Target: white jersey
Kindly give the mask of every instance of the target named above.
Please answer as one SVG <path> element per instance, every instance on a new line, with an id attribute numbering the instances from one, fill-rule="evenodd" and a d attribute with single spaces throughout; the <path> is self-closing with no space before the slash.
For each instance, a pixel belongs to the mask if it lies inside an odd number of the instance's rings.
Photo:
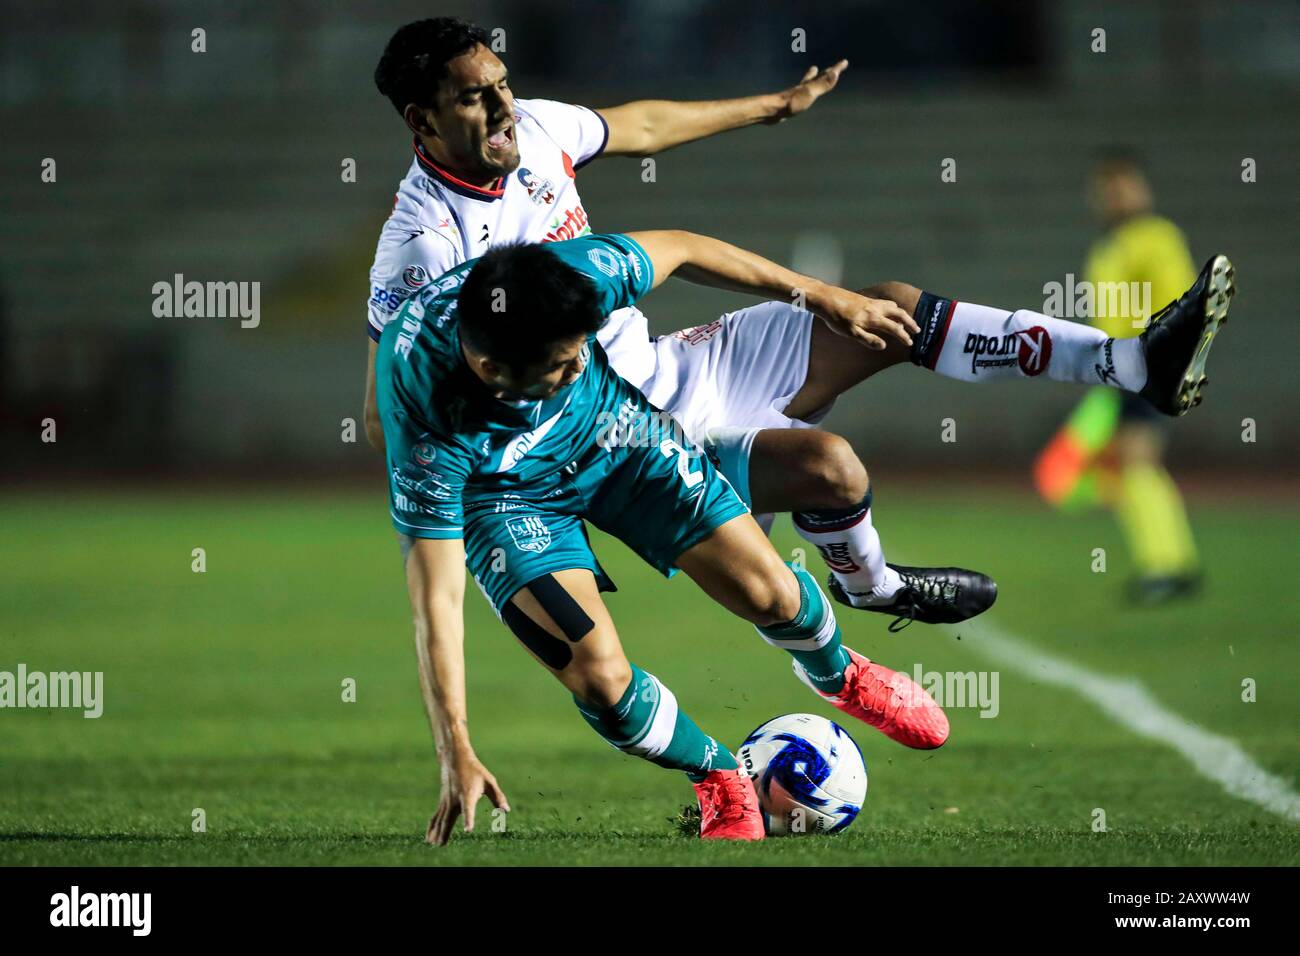
<path id="1" fill-rule="evenodd" d="M 408 297 L 430 280 L 502 243 L 560 241 L 593 231 L 576 187 L 576 171 L 604 151 L 609 128 L 601 116 L 588 108 L 546 100 L 515 100 L 515 135 L 520 157 L 519 169 L 488 187 L 471 186 L 436 164 L 416 140 L 414 159 L 397 192 L 394 209 L 382 230 L 370 275 L 369 334 L 375 340 Z M 657 360 L 645 316 L 634 307 L 613 312 L 597 336 L 616 371 L 631 384 L 643 388 L 654 374 Z"/>

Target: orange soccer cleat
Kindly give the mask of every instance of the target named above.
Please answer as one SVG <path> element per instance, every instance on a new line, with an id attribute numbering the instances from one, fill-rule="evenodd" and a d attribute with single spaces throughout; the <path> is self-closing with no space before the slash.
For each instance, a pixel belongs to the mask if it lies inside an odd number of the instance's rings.
<path id="1" fill-rule="evenodd" d="M 757 840 L 765 838 L 765 827 L 753 782 L 742 769 L 711 771 L 702 782 L 693 785 L 698 798 L 701 814 L 700 838 L 705 839 Z"/>
<path id="2" fill-rule="evenodd" d="M 845 647 L 852 661 L 845 670 L 845 683 L 840 691 L 832 695 L 817 690 L 796 661 L 794 667 L 796 675 L 831 705 L 879 730 L 892 740 L 917 749 L 934 749 L 942 745 L 949 736 L 949 720 L 940 705 L 918 684 L 906 675 L 874 662 Z"/>

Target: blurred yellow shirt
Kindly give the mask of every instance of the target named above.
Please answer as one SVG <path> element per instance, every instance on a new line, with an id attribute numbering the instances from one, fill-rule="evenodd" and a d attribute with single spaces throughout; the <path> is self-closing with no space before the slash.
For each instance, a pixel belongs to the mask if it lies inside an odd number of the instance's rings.
<path id="1" fill-rule="evenodd" d="M 1094 288 L 1094 316 L 1091 323 L 1113 337 L 1122 338 L 1138 335 L 1153 313 L 1177 298 L 1193 283 L 1197 274 L 1184 236 L 1175 224 L 1160 216 L 1149 214 L 1132 218 L 1113 229 L 1094 243 L 1088 253 L 1084 277 Z M 1108 283 L 1124 284 L 1135 290 L 1142 290 L 1144 282 L 1150 284 L 1149 301 L 1144 293 L 1133 295 L 1117 295 L 1104 292 Z"/>

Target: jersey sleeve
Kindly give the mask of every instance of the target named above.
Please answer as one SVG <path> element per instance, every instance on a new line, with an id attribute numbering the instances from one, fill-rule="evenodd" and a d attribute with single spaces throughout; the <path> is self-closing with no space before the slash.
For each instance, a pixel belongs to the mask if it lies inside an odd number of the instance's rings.
<path id="1" fill-rule="evenodd" d="M 440 230 L 432 230 L 427 227 L 398 225 L 390 221 L 384 228 L 370 273 L 370 296 L 367 306 L 368 333 L 377 342 L 384 328 L 410 296 L 460 263 L 462 258 L 456 245 Z"/>
<path id="2" fill-rule="evenodd" d="M 390 514 L 394 528 L 400 533 L 416 538 L 455 539 L 463 537 L 464 518 L 463 501 L 464 488 L 472 469 L 472 455 L 463 441 L 421 428 L 405 416 L 384 422 L 389 474 Z"/>
<path id="3" fill-rule="evenodd" d="M 549 248 L 570 266 L 593 281 L 599 294 L 602 309 L 606 315 L 619 309 L 629 307 L 650 291 L 654 283 L 653 263 L 640 245 L 628 236 L 620 234 L 592 234 L 580 238 L 554 243 Z"/>
<path id="4" fill-rule="evenodd" d="M 599 156 L 607 145 L 609 132 L 607 123 L 597 112 L 589 108 L 550 100 L 530 99 L 516 101 L 517 108 L 531 116 L 547 134 L 570 158 L 576 170 Z"/>

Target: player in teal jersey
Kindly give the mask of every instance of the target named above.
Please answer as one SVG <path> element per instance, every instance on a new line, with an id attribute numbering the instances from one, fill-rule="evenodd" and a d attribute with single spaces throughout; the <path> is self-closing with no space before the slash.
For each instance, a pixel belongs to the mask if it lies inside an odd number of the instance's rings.
<path id="1" fill-rule="evenodd" d="M 699 793 L 705 837 L 753 838 L 762 835 L 752 788 L 730 754 L 681 713 L 667 687 L 628 663 L 598 591 L 610 585 L 584 538 L 583 518 L 620 537 L 660 571 L 684 570 L 720 604 L 756 625 L 766 640 L 792 653 L 796 675 L 831 704 L 911 747 L 937 747 L 948 737 L 948 723 L 940 707 L 912 681 L 843 647 L 827 601 L 804 569 L 785 566 L 725 479 L 672 422 L 612 370 L 595 336 L 609 312 L 626 307 L 677 269 L 696 281 L 800 304 L 851 339 L 882 335 L 919 365 L 970 381 L 1009 375 L 1107 383 L 1139 392 L 1168 415 L 1188 410 L 1199 391 L 1207 345 L 1225 318 L 1233 289 L 1232 266 L 1224 256 L 1213 257 L 1191 289 L 1164 309 L 1139 340 L 1091 339 L 1072 324 L 1036 314 L 1005 313 L 908 289 L 873 298 L 820 283 L 718 241 L 677 231 L 589 237 L 548 246 L 506 246 L 444 274 L 403 307 L 381 338 L 379 404 L 389 463 L 394 523 L 412 544 L 407 569 L 428 708 L 444 763 L 444 792 L 428 834 L 436 843 L 446 839 L 456 816 L 486 791 L 500 806 L 505 797 L 475 756 L 464 728 L 462 566 L 466 561 L 503 620 L 572 693 L 585 719 L 617 748 L 687 772 Z M 1006 327 L 1038 322 L 1026 331 L 987 335 L 975 329 Z"/>
<path id="2" fill-rule="evenodd" d="M 602 317 L 643 295 L 653 283 L 651 262 L 636 241 L 623 236 L 604 236 L 563 243 L 550 250 L 519 248 L 514 255 L 531 261 L 537 276 L 527 291 L 531 300 L 549 291 L 562 311 L 594 327 L 570 326 L 572 340 L 585 336 L 574 358 L 563 366 L 572 379 L 503 389 L 510 398 L 494 397 L 461 354 L 466 332 L 456 317 L 462 288 L 472 296 L 476 287 L 467 281 L 477 259 L 450 271 L 398 315 L 379 355 L 380 407 L 388 445 L 392 519 L 399 533 L 416 538 L 465 538 L 470 571 L 500 615 L 517 590 L 550 571 L 585 567 L 606 590 L 612 586 L 587 546 L 580 516 L 616 534 L 662 572 L 671 574 L 674 558 L 714 527 L 749 510 L 665 416 L 659 417 L 638 391 L 614 372 L 594 336 Z M 497 368 L 526 367 L 549 342 L 526 334 L 548 328 L 535 320 L 520 328 L 512 323 L 504 286 L 494 285 L 504 298 L 497 322 L 508 333 L 486 348 Z M 638 460 L 652 439 L 654 456 L 647 465 Z M 501 546 L 509 547 L 510 560 L 492 563 Z M 629 500 L 640 503 L 634 514 L 624 507 Z M 658 503 L 662 515 L 646 511 Z"/>
<path id="3" fill-rule="evenodd" d="M 807 571 L 783 562 L 744 505 L 706 456 L 611 368 L 594 336 L 609 311 L 628 306 L 678 269 L 696 281 L 789 301 L 797 296 L 824 318 L 909 343 L 916 321 L 897 307 L 820 283 L 721 242 L 681 232 L 646 232 L 630 236 L 595 235 L 558 244 L 505 246 L 453 269 L 412 298 L 384 331 L 378 350 L 378 404 L 386 441 L 393 525 L 412 541 L 407 568 L 430 714 L 445 772 L 442 799 L 428 831 L 431 842 L 444 842 L 462 810 L 469 826 L 480 794 L 505 807 L 505 794 L 474 755 L 465 726 L 463 618 L 464 564 L 520 641 L 571 693 L 584 719 L 613 747 L 687 773 L 697 790 L 704 838 L 761 839 L 763 826 L 752 784 L 729 751 L 694 725 L 662 682 L 629 663 L 599 592 L 611 586 L 587 544 L 583 519 L 617 536 L 665 575 L 681 568 L 720 604 L 755 625 L 766 641 L 791 653 L 797 676 L 831 703 L 911 747 L 938 747 L 948 735 L 947 719 L 932 698 L 907 678 L 844 648 L 829 603 Z"/>

